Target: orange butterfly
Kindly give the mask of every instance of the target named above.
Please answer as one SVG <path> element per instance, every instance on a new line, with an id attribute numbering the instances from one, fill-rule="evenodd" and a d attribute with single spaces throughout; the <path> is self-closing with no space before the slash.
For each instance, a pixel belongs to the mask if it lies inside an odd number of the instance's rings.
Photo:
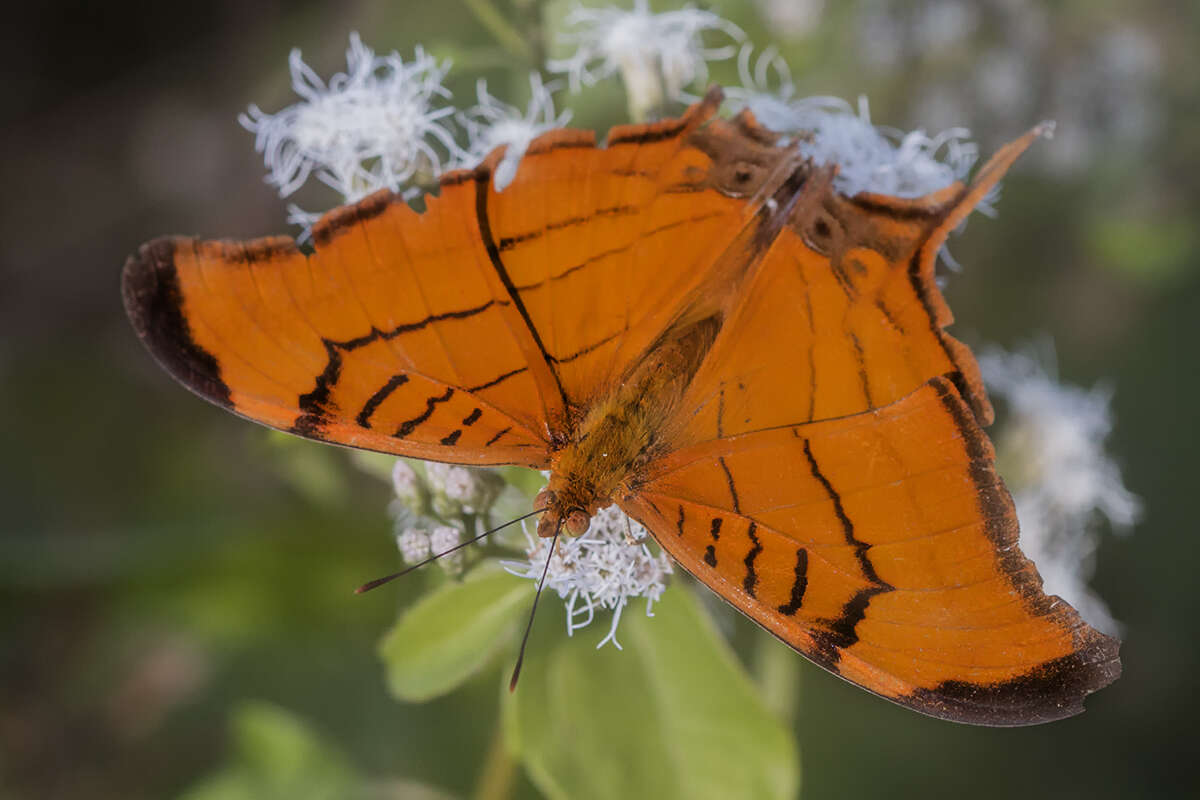
<path id="1" fill-rule="evenodd" d="M 1022 726 L 1079 713 L 1085 696 L 1119 676 L 1118 642 L 1086 625 L 1065 601 L 1044 595 L 1037 570 L 1017 549 L 1017 519 L 984 431 L 993 416 L 972 353 L 942 330 L 952 317 L 934 280 L 935 254 L 947 236 L 1036 136 L 1036 130 L 1000 150 L 967 188 L 959 184 L 914 200 L 871 194 L 842 198 L 832 188 L 833 169 L 812 166 L 744 113 L 729 123 L 714 116 L 722 96 L 716 89 L 679 119 L 613 129 L 601 149 L 590 132 L 556 129 L 531 144 L 511 185 L 496 193 L 490 179 L 500 151 L 475 169 L 447 174 L 422 214 L 386 191 L 327 214 L 314 229 L 315 252 L 305 256 L 288 237 L 234 243 L 163 237 L 145 245 L 125 265 L 122 292 L 137 334 L 166 369 L 199 395 L 252 420 L 309 438 L 395 454 L 470 465 L 514 464 L 551 471 L 538 534 L 582 534 L 596 510 L 613 503 L 646 526 L 664 550 L 724 599 L 814 662 L 863 688 L 928 715 L 977 724 Z"/>

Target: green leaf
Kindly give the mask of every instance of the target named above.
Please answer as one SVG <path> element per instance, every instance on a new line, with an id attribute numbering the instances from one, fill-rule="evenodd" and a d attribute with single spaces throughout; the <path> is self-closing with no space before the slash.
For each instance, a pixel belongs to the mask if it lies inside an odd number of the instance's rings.
<path id="1" fill-rule="evenodd" d="M 485 562 L 460 581 L 447 583 L 424 597 L 408 610 L 381 642 L 380 652 L 386 666 L 389 689 L 398 698 L 410 701 L 428 700 L 451 691 L 480 670 L 501 645 L 510 639 L 517 618 L 523 616 L 531 599 L 532 588 L 529 582 L 509 574 L 493 562 Z"/>
<path id="2" fill-rule="evenodd" d="M 256 702 L 245 705 L 235 713 L 232 724 L 233 763 L 184 793 L 185 800 L 337 800 L 357 796 L 361 781 L 339 752 L 327 745 L 300 719 L 286 710 L 269 704 Z"/>
<path id="3" fill-rule="evenodd" d="M 539 620 L 537 641 L 531 641 L 519 688 L 503 700 L 507 741 L 535 783 L 548 797 L 576 800 L 606 800 L 631 797 L 678 798 L 793 798 L 799 783 L 796 744 L 788 731 L 770 714 L 751 680 L 687 588 L 677 584 L 654 607 L 655 617 L 646 619 L 637 600 L 623 615 L 618 633 L 625 650 L 594 647 L 602 632 L 565 637 L 560 627 Z"/>

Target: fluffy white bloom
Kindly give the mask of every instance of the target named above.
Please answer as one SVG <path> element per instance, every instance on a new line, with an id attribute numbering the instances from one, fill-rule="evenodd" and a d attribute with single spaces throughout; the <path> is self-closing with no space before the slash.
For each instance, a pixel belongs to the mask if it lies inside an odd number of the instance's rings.
<path id="1" fill-rule="evenodd" d="M 818 96 L 797 98 L 788 66 L 772 47 L 765 50 L 752 67 L 749 46 L 739 52 L 739 68 L 743 87 L 730 89 L 727 93 L 733 106 L 748 108 L 765 127 L 794 139 L 798 151 L 818 165 L 838 165 L 834 186 L 847 197 L 866 191 L 905 197 L 918 197 L 965 179 L 979 154 L 966 128 L 953 128 L 932 136 L 920 130 L 908 132 L 872 125 L 866 98 L 860 96 L 857 112 L 841 98 Z M 980 210 L 991 211 L 989 199 L 980 204 Z"/>
<path id="2" fill-rule="evenodd" d="M 462 505 L 469 512 L 474 510 L 469 507 L 477 492 L 475 477 L 468 468 L 435 462 L 426 462 L 426 473 L 432 492 L 444 494 L 446 498 Z"/>
<path id="3" fill-rule="evenodd" d="M 577 538 L 560 536 L 546 572 L 546 585 L 566 601 L 568 635 L 592 622 L 598 608 L 613 611 L 610 629 L 598 646 L 611 642 L 620 649 L 615 633 L 622 613 L 630 597 L 646 597 L 647 615 L 652 616 L 652 605 L 665 590 L 667 577 L 672 571 L 671 562 L 665 554 L 654 555 L 646 545 L 647 531 L 613 505 L 595 514 L 588 532 Z M 527 532 L 527 560 L 502 562 L 511 574 L 539 581 L 545 568 L 551 540 L 531 537 Z"/>
<path id="4" fill-rule="evenodd" d="M 398 548 L 405 564 L 415 564 L 425 560 L 431 555 L 431 545 L 429 533 L 421 529 L 408 529 L 399 533 L 396 538 Z"/>
<path id="5" fill-rule="evenodd" d="M 414 469 L 402 459 L 397 459 L 392 470 L 392 479 L 393 487 L 397 497 L 405 501 L 411 501 L 419 496 L 419 479 Z"/>
<path id="6" fill-rule="evenodd" d="M 462 552 L 456 552 L 445 555 L 462 541 L 462 534 L 459 529 L 451 526 L 442 525 L 434 528 L 429 535 L 431 555 L 440 556 L 437 563 L 445 570 L 453 574 L 461 569 L 463 556 Z"/>
<path id="7" fill-rule="evenodd" d="M 626 87 L 632 118 L 640 120 L 666 100 L 677 98 L 684 87 L 707 78 L 707 61 L 729 58 L 736 52 L 732 43 L 717 47 L 706 47 L 702 39 L 704 32 L 717 32 L 734 41 L 741 41 L 745 36 L 738 27 L 711 12 L 688 7 L 656 14 L 650 11 L 646 0 L 635 0 L 633 9 L 575 7 L 566 17 L 567 26 L 575 28 L 561 38 L 578 46 L 571 57 L 547 62 L 548 70 L 568 74 L 572 92 L 590 86 L 619 71 Z"/>
<path id="8" fill-rule="evenodd" d="M 461 531 L 454 527 L 442 525 L 427 531 L 421 528 L 408 528 L 398 533 L 396 537 L 397 545 L 404 563 L 412 565 L 426 560 L 433 556 L 440 556 L 437 562 L 446 572 L 455 573 L 462 567 L 462 552 L 456 552 L 445 555 L 462 541 Z"/>
<path id="9" fill-rule="evenodd" d="M 255 148 L 262 154 L 269 172 L 267 179 L 285 198 L 297 190 L 312 174 L 339 193 L 345 202 L 353 202 L 383 187 L 399 192 L 417 174 L 436 176 L 442 169 L 442 157 L 435 145 L 454 155 L 459 151 L 444 119 L 455 111 L 451 106 L 435 107 L 450 94 L 441 84 L 449 68 L 417 48 L 413 60 L 407 63 L 396 53 L 379 57 L 352 32 L 347 53 L 347 72 L 335 74 L 327 84 L 302 60 L 299 49 L 292 51 L 289 60 L 293 89 L 303 100 L 271 115 L 252 105 L 238 120 L 256 136 Z M 292 207 L 291 218 L 306 222 L 314 216 Z"/>
<path id="10" fill-rule="evenodd" d="M 1009 353 L 996 349 L 984 352 L 979 359 L 988 388 L 1004 401 L 1009 417 L 996 438 L 999 463 L 1014 498 L 1021 527 L 1021 548 L 1038 566 L 1048 593 L 1058 594 L 1076 607 L 1087 621 L 1097 627 L 1114 633 L 1117 626 L 1102 600 L 1090 591 L 1086 583 L 1093 571 L 1100 517 L 1107 518 L 1117 532 L 1128 529 L 1140 517 L 1141 501 L 1124 487 L 1118 466 L 1104 451 L 1105 440 L 1112 429 L 1111 390 L 1103 386 L 1087 390 L 1057 382 L 1052 348 L 1047 346 L 1044 353 L 1023 352 Z"/>
<path id="11" fill-rule="evenodd" d="M 535 72 L 530 74 L 531 100 L 524 114 L 516 107 L 503 103 L 487 92 L 486 81 L 480 80 L 477 85 L 477 104 L 456 117 L 467 133 L 468 143 L 463 159 L 466 166 L 474 166 L 497 147 L 506 146 L 505 154 L 494 173 L 494 184 L 497 192 L 511 183 L 519 163 L 531 141 L 544 132 L 566 125 L 571 116 L 569 110 L 556 115 L 551 89 L 544 85 L 539 74 Z"/>

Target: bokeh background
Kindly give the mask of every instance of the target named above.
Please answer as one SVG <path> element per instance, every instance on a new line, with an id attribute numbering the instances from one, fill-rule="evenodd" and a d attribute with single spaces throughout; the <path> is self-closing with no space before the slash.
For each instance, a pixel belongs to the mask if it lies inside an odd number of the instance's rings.
<path id="1" fill-rule="evenodd" d="M 248 237 L 283 231 L 285 212 L 235 115 L 253 101 L 272 111 L 290 103 L 286 56 L 297 45 L 323 76 L 342 68 L 348 32 L 356 29 L 377 50 L 409 53 L 417 42 L 456 63 L 448 84 L 464 100 L 482 75 L 499 96 L 521 99 L 525 73 L 463 2 L 135 2 L 18 4 L 1 27 L 0 203 L 0 794 L 7 798 L 179 797 L 252 745 L 255 720 L 283 713 L 320 739 L 332 768 L 367 775 L 378 796 L 421 796 L 410 781 L 468 797 L 476 787 L 496 712 L 496 673 L 447 698 L 416 706 L 389 698 L 376 645 L 420 582 L 357 598 L 348 589 L 396 565 L 386 484 L 356 467 L 342 450 L 287 443 L 191 397 L 156 367 L 133 336 L 121 308 L 117 281 L 124 259 L 142 241 L 164 233 Z M 1200 5 L 1194 2 L 1090 2 L 730 0 L 706 4 L 789 58 L 800 94 L 870 95 L 873 120 L 906 128 L 971 126 L 986 153 L 1044 117 L 1058 120 L 1058 137 L 1038 145 L 1006 182 L 997 220 L 975 217 L 953 251 L 965 268 L 947 286 L 960 339 L 1016 345 L 1042 333 L 1054 337 L 1062 378 L 1085 386 L 1110 381 L 1118 425 L 1110 445 L 1146 512 L 1131 535 L 1104 539 L 1093 584 L 1125 626 L 1124 678 L 1090 699 L 1085 715 L 1041 728 L 986 731 L 936 722 L 881 702 L 808 665 L 801 667 L 794 719 L 806 797 L 946 796 L 1179 797 L 1195 792 L 1200 658 L 1200 542 L 1195 521 L 1200 270 Z M 625 115 L 616 82 L 570 100 L 576 124 L 604 128 Z M 527 2 L 498 0 L 496 7 L 522 21 Z M 758 633 L 736 629 L 735 645 L 753 651 Z M 533 785 L 518 777 L 516 796 L 537 797 Z M 552 23 L 567 7 L 556 0 L 543 9 Z"/>

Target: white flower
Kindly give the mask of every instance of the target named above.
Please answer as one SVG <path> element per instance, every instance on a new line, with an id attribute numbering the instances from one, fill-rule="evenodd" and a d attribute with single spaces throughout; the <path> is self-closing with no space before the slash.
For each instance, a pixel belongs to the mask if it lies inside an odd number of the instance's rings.
<path id="1" fill-rule="evenodd" d="M 1014 498 L 1021 527 L 1021 548 L 1038 566 L 1048 593 L 1058 594 L 1076 607 L 1088 623 L 1114 633 L 1118 627 L 1102 600 L 1085 585 L 1093 572 L 1100 517 L 1106 518 L 1117 532 L 1125 531 L 1138 520 L 1142 508 L 1139 499 L 1125 488 L 1117 464 L 1105 453 L 1104 444 L 1113 424 L 1110 410 L 1111 390 L 1102 386 L 1087 390 L 1057 382 L 1052 346 L 1045 346 L 1042 353 L 1027 352 L 1009 353 L 996 349 L 985 351 L 979 360 L 988 388 L 1006 403 L 1008 419 L 996 438 L 999 463 Z"/>
<path id="2" fill-rule="evenodd" d="M 416 564 L 425 560 L 431 555 L 431 545 L 429 533 L 421 529 L 407 529 L 397 535 L 397 545 L 403 560 L 407 564 Z"/>
<path id="3" fill-rule="evenodd" d="M 411 501 L 417 498 L 420 492 L 419 479 L 414 469 L 402 459 L 397 459 L 392 470 L 392 479 L 393 487 L 397 497 L 405 501 Z"/>
<path id="4" fill-rule="evenodd" d="M 487 92 L 486 81 L 480 80 L 477 85 L 478 104 L 456 116 L 468 134 L 468 144 L 464 158 L 464 165 L 474 166 L 497 147 L 506 146 L 505 154 L 494 174 L 494 184 L 497 191 L 501 190 L 512 181 L 519 163 L 531 141 L 542 133 L 565 125 L 571 117 L 569 110 L 556 115 L 551 90 L 544 85 L 539 74 L 535 72 L 530 75 L 531 99 L 526 112 L 498 100 Z"/>
<path id="5" fill-rule="evenodd" d="M 426 462 L 426 474 L 432 491 L 444 495 L 447 499 L 464 506 L 464 510 L 470 512 L 475 510 L 469 507 L 477 492 L 475 477 L 468 468 L 435 462 Z"/>
<path id="6" fill-rule="evenodd" d="M 429 535 L 431 554 L 438 557 L 438 564 L 446 571 L 452 574 L 456 573 L 462 568 L 463 552 L 457 551 L 450 553 L 452 549 L 459 545 L 462 540 L 462 534 L 459 529 L 451 526 L 442 525 L 434 528 Z"/>
<path id="7" fill-rule="evenodd" d="M 379 57 L 352 32 L 347 53 L 347 72 L 335 74 L 327 84 L 302 60 L 298 48 L 289 57 L 293 89 L 303 100 L 271 115 L 252 105 L 238 120 L 256 136 L 255 149 L 262 153 L 269 172 L 267 180 L 285 197 L 294 193 L 312 174 L 339 193 L 344 202 L 353 202 L 383 187 L 399 193 L 415 175 L 435 177 L 442 171 L 442 157 L 435 145 L 454 155 L 459 151 L 443 120 L 455 110 L 450 106 L 434 107 L 450 94 L 441 84 L 449 68 L 417 48 L 413 60 L 406 64 L 397 53 Z M 305 212 L 292 208 L 292 218 L 306 220 Z"/>
<path id="8" fill-rule="evenodd" d="M 651 13 L 645 0 L 635 0 L 633 9 L 575 7 L 567 16 L 566 22 L 576 30 L 563 35 L 561 39 L 578 44 L 575 53 L 568 58 L 548 61 L 548 70 L 568 74 L 572 92 L 591 85 L 619 71 L 626 87 L 632 119 L 639 121 L 665 101 L 678 98 L 682 89 L 695 81 L 707 79 L 707 61 L 729 58 L 735 53 L 732 43 L 717 47 L 706 47 L 701 36 L 706 31 L 717 31 L 736 42 L 745 37 L 738 27 L 711 12 L 688 7 L 657 14 Z"/>
<path id="9" fill-rule="evenodd" d="M 613 611 L 610 630 L 597 646 L 611 642 L 620 649 L 615 635 L 621 614 L 631 597 L 645 597 L 647 615 L 652 616 L 652 605 L 665 590 L 667 577 L 672 571 L 670 559 L 664 554 L 653 555 L 644 541 L 649 534 L 642 526 L 628 517 L 615 506 L 609 506 L 594 515 L 588 532 L 577 538 L 560 536 L 546 571 L 546 585 L 566 601 L 568 635 L 591 623 L 598 608 Z M 551 540 L 532 537 L 526 532 L 528 543 L 527 560 L 502 562 L 509 573 L 536 581 L 541 580 Z"/>
<path id="10" fill-rule="evenodd" d="M 440 525 L 429 531 L 419 528 L 408 528 L 397 534 L 396 541 L 403 560 L 406 564 L 414 565 L 427 560 L 432 556 L 437 558 L 437 563 L 446 571 L 454 575 L 461 569 L 463 557 L 461 551 L 449 552 L 462 542 L 461 530 L 451 526 Z"/>
<path id="11" fill-rule="evenodd" d="M 747 107 L 765 127 L 794 139 L 798 151 L 818 165 L 836 165 L 839 169 L 833 183 L 839 192 L 849 197 L 864 191 L 903 197 L 918 197 L 965 179 L 979 154 L 966 128 L 953 128 L 930 137 L 922 130 L 908 132 L 872 125 L 866 97 L 859 97 L 858 112 L 840 98 L 821 96 L 796 98 L 789 68 L 773 48 L 764 49 L 751 72 L 750 49 L 745 46 L 739 55 L 739 70 L 744 87 L 730 89 L 727 93 L 734 107 Z M 980 204 L 980 210 L 989 212 L 991 197 Z"/>

